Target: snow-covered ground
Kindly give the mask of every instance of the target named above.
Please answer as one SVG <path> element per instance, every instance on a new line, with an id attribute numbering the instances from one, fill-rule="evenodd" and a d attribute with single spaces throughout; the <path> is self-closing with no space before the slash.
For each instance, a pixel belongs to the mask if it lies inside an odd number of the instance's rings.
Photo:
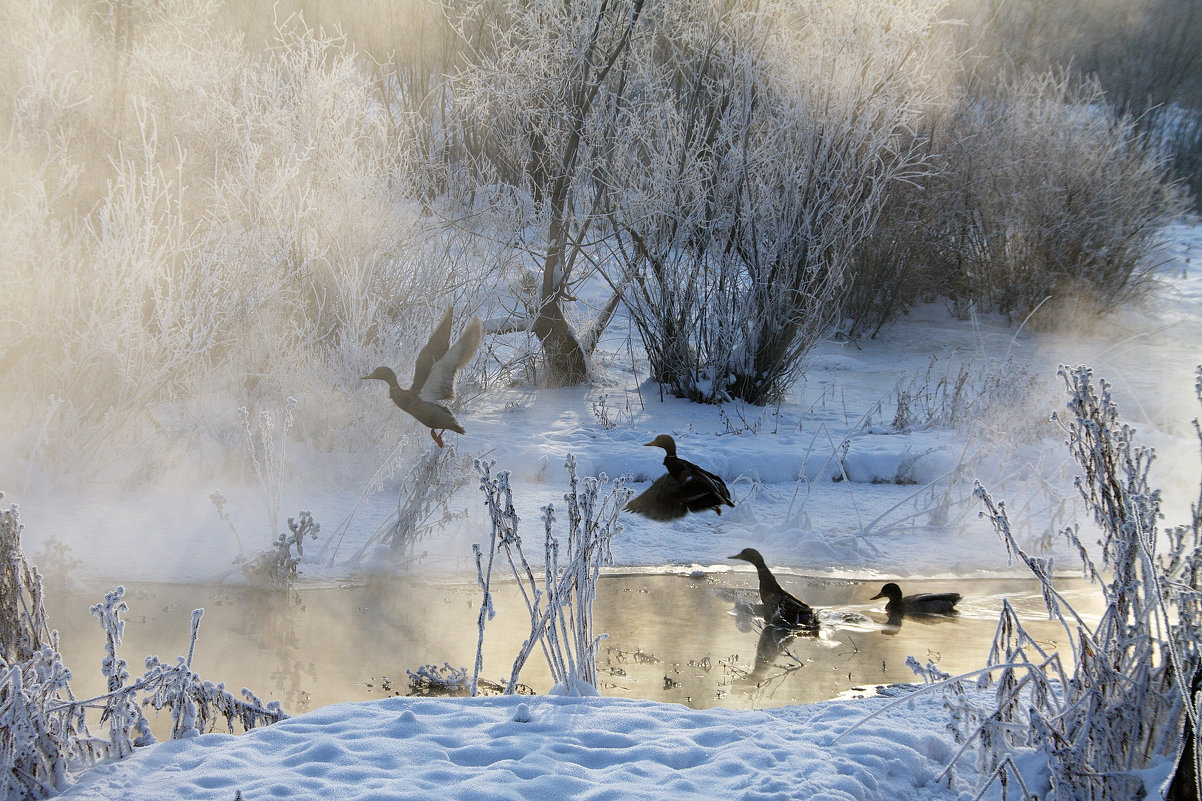
<path id="1" fill-rule="evenodd" d="M 468 701 L 397 698 L 367 703 L 334 705 L 239 737 L 215 734 L 153 746 L 123 761 L 98 767 L 60 797 L 67 799 L 232 799 L 238 790 L 244 799 L 375 801 L 410 799 L 578 799 L 624 801 L 632 799 L 809 799 L 829 801 L 873 799 L 956 799 L 960 795 L 936 781 L 955 750 L 930 699 L 904 703 L 885 697 L 752 712 L 716 709 L 696 712 L 677 705 L 620 699 L 509 696 Z M 839 738 L 860 720 L 888 703 L 894 706 Z"/>
<path id="2" fill-rule="evenodd" d="M 1182 521 L 1198 485 L 1194 368 L 1202 359 L 1202 276 L 1191 262 L 1202 243 L 1202 227 L 1182 225 L 1156 297 L 1069 335 L 983 319 L 955 320 L 941 304 L 920 309 L 870 342 L 831 341 L 819 347 L 806 378 L 778 408 L 697 406 L 659 395 L 640 363 L 626 356 L 624 320 L 611 327 L 612 350 L 601 352 L 592 387 L 562 390 L 511 389 L 473 399 L 458 417 L 470 433 L 453 439 L 461 458 L 488 458 L 510 471 L 524 534 L 540 536 L 539 508 L 563 496 L 565 455 L 574 453 L 580 473 L 630 477 L 637 490 L 661 473 L 662 450 L 641 447 L 657 433 L 672 433 L 683 456 L 727 477 L 737 508 L 665 524 L 630 516 L 614 545 L 614 563 L 625 568 L 729 570 L 728 555 L 747 545 L 761 549 L 770 563 L 797 572 L 851 577 L 983 575 L 1010 570 L 1003 547 L 968 496 L 975 478 L 1010 503 L 1021 536 L 1035 548 L 1057 527 L 1073 521 L 1071 476 L 1056 429 L 1041 419 L 1064 403 L 1055 365 L 1085 363 L 1113 384 L 1123 415 L 1160 454 L 1152 481 L 1164 490 L 1168 525 Z M 842 701 L 764 712 L 700 711 L 649 702 L 548 697 L 465 700 L 399 699 L 328 707 L 239 738 L 216 735 L 163 744 L 92 771 L 64 798 L 234 798 L 347 798 L 959 798 L 963 786 L 935 782 L 956 747 L 943 727 L 939 697 L 925 695 L 834 738 L 888 699 Z M 22 507 L 26 550 L 36 561 L 51 536 L 69 547 L 77 576 L 116 582 L 238 580 L 237 545 L 208 497 L 219 488 L 242 531 L 262 531 L 264 498 L 257 486 L 212 486 L 173 478 L 155 491 L 124 494 L 107 490 L 62 497 L 49 493 L 7 494 Z M 395 507 L 395 493 L 321 481 L 322 456 L 290 444 L 292 463 L 282 494 L 282 515 L 306 508 L 322 523 L 323 536 L 301 564 L 308 581 L 341 581 L 395 565 L 349 559 Z M 449 504 L 465 513 L 420 546 L 423 573 L 468 573 L 472 545 L 488 533 L 474 478 Z M 989 385 L 987 393 L 969 393 L 971 421 L 894 428 L 898 386 L 922 396 L 967 364 L 970 387 Z M 1059 568 L 1073 570 L 1072 555 L 1051 544 Z M 363 389 L 362 403 L 387 403 L 382 393 Z"/>

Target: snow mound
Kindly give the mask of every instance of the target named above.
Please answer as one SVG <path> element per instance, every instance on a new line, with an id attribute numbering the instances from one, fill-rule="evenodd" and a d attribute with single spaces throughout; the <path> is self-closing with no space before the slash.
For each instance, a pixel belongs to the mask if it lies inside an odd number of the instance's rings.
<path id="1" fill-rule="evenodd" d="M 96 767 L 59 797 L 66 799 L 181 799 L 230 801 L 239 790 L 245 799 L 283 797 L 298 801 L 455 798 L 692 799 L 747 798 L 912 799 L 948 797 L 935 781 L 955 747 L 943 730 L 938 698 L 929 696 L 896 706 L 837 740 L 837 736 L 890 699 L 843 701 L 775 711 L 692 710 L 678 705 L 619 699 L 514 696 L 476 699 L 398 699 L 329 706 L 238 737 L 217 733 L 154 745 L 120 761 Z"/>

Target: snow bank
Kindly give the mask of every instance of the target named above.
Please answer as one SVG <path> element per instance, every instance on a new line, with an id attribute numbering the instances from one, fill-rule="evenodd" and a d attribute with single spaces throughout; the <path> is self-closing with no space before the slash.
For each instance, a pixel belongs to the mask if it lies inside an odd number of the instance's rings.
<path id="1" fill-rule="evenodd" d="M 773 799 L 925 799 L 957 797 L 934 781 L 955 751 L 933 698 L 917 698 L 882 714 L 836 742 L 837 735 L 890 699 L 840 701 L 768 712 L 696 711 L 677 705 L 619 699 L 514 696 L 477 699 L 394 699 L 332 706 L 236 737 L 217 734 L 159 744 L 120 762 L 99 766 L 60 796 L 64 799 L 181 799 L 230 801 L 238 790 L 246 800 L 285 796 L 293 801 L 399 801 L 403 799 Z"/>

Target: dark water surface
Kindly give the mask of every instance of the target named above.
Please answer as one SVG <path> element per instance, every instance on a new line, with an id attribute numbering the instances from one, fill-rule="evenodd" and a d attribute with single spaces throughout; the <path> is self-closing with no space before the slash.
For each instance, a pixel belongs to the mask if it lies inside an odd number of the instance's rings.
<path id="1" fill-rule="evenodd" d="M 758 601 L 754 572 L 691 575 L 635 574 L 604 576 L 599 583 L 595 612 L 596 632 L 607 632 L 598 662 L 602 694 L 680 703 L 693 707 L 753 708 L 815 702 L 889 683 L 916 680 L 905 664 L 909 655 L 953 674 L 983 667 L 1003 598 L 1008 598 L 1041 643 L 1071 656 L 1062 626 L 1047 620 L 1035 581 L 982 579 L 901 582 L 905 593 L 955 591 L 964 594 L 957 617 L 906 618 L 899 627 L 887 625 L 883 600 L 867 601 L 883 583 L 781 576 L 785 588 L 825 612 L 820 636 L 780 639 L 762 633 L 746 613 L 748 602 Z M 406 671 L 428 663 L 469 668 L 474 664 L 481 593 L 474 585 L 442 584 L 399 577 L 366 585 L 272 593 L 222 586 L 171 584 L 127 584 L 128 621 L 120 653 L 134 676 L 140 675 L 146 654 L 171 662 L 187 652 L 191 609 L 206 609 L 192 666 L 203 679 L 223 682 L 234 692 L 245 685 L 266 700 L 278 699 L 291 715 L 336 702 L 363 700 L 410 692 Z M 64 660 L 74 675 L 72 686 L 78 698 L 102 692 L 103 632 L 87 609 L 102 599 L 105 588 L 89 593 L 47 592 L 51 622 L 61 632 Z M 513 584 L 493 582 L 496 617 L 486 625 L 484 678 L 507 680 L 515 653 L 530 630 L 525 608 Z M 1078 580 L 1060 583 L 1076 610 L 1092 621 L 1101 609 L 1098 589 Z M 536 648 L 520 677 L 537 692 L 547 692 L 550 682 L 541 651 Z"/>

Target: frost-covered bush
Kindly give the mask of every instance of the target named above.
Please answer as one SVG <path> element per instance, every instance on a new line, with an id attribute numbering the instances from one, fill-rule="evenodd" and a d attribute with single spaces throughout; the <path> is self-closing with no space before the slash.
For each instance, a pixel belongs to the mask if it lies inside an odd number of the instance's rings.
<path id="1" fill-rule="evenodd" d="M 242 564 L 243 572 L 251 583 L 260 587 L 276 590 L 291 589 L 299 574 L 299 564 L 304 553 L 304 540 L 306 536 L 316 541 L 320 528 L 308 511 L 301 511 L 297 518 L 288 518 L 287 525 L 289 532 L 280 534 L 271 548 Z"/>
<path id="2" fill-rule="evenodd" d="M 1057 416 L 1066 431 L 1068 448 L 1082 472 L 1075 483 L 1100 532 L 1101 564 L 1096 563 L 1083 544 L 1076 524 L 1062 532 L 1079 553 L 1086 578 L 1099 582 L 1106 608 L 1096 626 L 1082 620 L 1054 587 L 1052 559 L 1028 555 L 1013 537 L 1004 502 L 996 502 L 980 485 L 976 490 L 989 518 L 1011 554 L 1021 559 L 1041 582 L 1049 616 L 1063 624 L 1072 662 L 1027 635 L 1010 604 L 1005 602 L 986 671 L 982 672 L 977 688 L 992 690 L 990 703 L 950 682 L 952 725 L 965 750 L 974 747 L 985 782 L 1019 783 L 1024 798 L 1093 799 L 1136 798 L 1143 792 L 1142 770 L 1179 752 L 1185 719 L 1196 733 L 1197 711 L 1191 683 L 1199 667 L 1202 601 L 1197 590 L 1202 559 L 1202 496 L 1194 507 L 1190 524 L 1161 532 L 1160 494 L 1147 483 L 1153 451 L 1135 443 L 1135 431 L 1121 421 L 1105 381 L 1095 384 L 1088 368 L 1060 369 L 1069 395 L 1066 417 Z M 1182 758 L 1193 761 L 1194 736 Z M 1202 402 L 1202 367 L 1196 389 Z"/>
<path id="3" fill-rule="evenodd" d="M 1154 143 L 1166 154 L 1175 173 L 1189 190 L 1192 196 L 1194 212 L 1202 212 L 1202 108 L 1185 108 L 1175 104 L 1149 112 L 1149 135 Z"/>
<path id="4" fill-rule="evenodd" d="M 0 262 L 5 300 L 0 306 L 0 358 L 7 388 L 0 420 L 28 469 L 63 480 L 104 470 L 106 479 L 140 480 L 181 461 L 177 449 L 211 441 L 233 448 L 234 431 L 206 423 L 216 406 L 276 407 L 289 395 L 298 399 L 295 436 L 319 447 L 379 447 L 379 431 L 391 421 L 380 409 L 359 432 L 352 424 L 365 417 L 345 397 L 369 365 L 410 361 L 448 299 L 466 300 L 483 289 L 473 280 L 484 249 L 425 213 L 406 179 L 413 154 L 380 98 L 374 72 L 347 42 L 286 18 L 261 52 L 225 31 L 216 3 L 137 2 L 99 4 L 5 3 L 0 39 L 0 116 L 11 143 L 0 155 Z M 112 454 L 133 452 L 141 462 L 113 464 Z"/>
<path id="5" fill-rule="evenodd" d="M 0 798 L 35 798 L 48 796 L 65 782 L 68 768 L 75 763 L 89 761 L 107 752 L 105 742 L 90 735 L 82 712 L 63 706 L 74 701 L 69 685 L 70 671 L 62 664 L 56 631 L 50 630 L 43 602 L 42 581 L 38 570 L 28 563 L 20 546 L 21 525 L 16 507 L 0 511 L 0 559 L 4 565 L 0 590 Z"/>
<path id="6" fill-rule="evenodd" d="M 735 4 L 715 9 L 684 2 L 672 15 L 660 9 L 656 56 L 642 63 L 634 101 L 622 107 L 624 132 L 607 169 L 611 223 L 618 233 L 615 276 L 649 355 L 652 376 L 676 394 L 698 401 L 720 402 L 734 397 L 757 404 L 775 399 L 801 375 L 805 355 L 840 317 L 839 295 L 854 247 L 870 233 L 878 213 L 896 183 L 912 179 L 923 168 L 911 134 L 928 92 L 931 31 L 939 5 L 881 1 L 836 8 L 822 2 Z"/>
<path id="7" fill-rule="evenodd" d="M 1108 308 L 1137 294 L 1146 284 L 1162 227 L 1180 212 L 1180 198 L 1156 152 L 1145 147 L 1130 118 L 1118 117 L 1104 105 L 1096 89 L 1071 92 L 1063 78 L 1031 77 L 1008 84 L 997 98 L 967 101 L 950 117 L 946 137 L 947 169 L 939 175 L 948 192 L 934 191 L 943 198 L 951 229 L 943 229 L 951 245 L 953 293 L 1011 315 L 1025 315 L 1049 297 L 1059 301 L 1081 300 L 1097 308 Z"/>
<path id="8" fill-rule="evenodd" d="M 1161 229 L 1182 210 L 1182 196 L 1158 153 L 1139 133 L 1132 118 L 1115 115 L 1095 84 L 1074 90 L 1066 77 L 1048 74 L 1009 80 L 988 95 L 961 95 L 925 128 L 933 173 L 916 187 L 900 187 L 871 238 L 860 248 L 856 270 L 865 274 L 847 309 L 858 330 L 871 331 L 901 313 L 920 296 L 950 298 L 956 303 L 1021 319 L 1043 306 L 1040 319 L 1052 325 L 1077 303 L 1086 311 L 1105 310 L 1138 295 L 1148 284 L 1162 240 Z M 895 296 L 884 290 L 889 281 L 902 292 Z"/>
<path id="9" fill-rule="evenodd" d="M 594 635 L 592 608 L 601 566 L 611 561 L 610 542 L 621 530 L 619 513 L 633 493 L 619 479 L 603 497 L 601 492 L 606 476 L 577 478 L 574 457 L 569 454 L 565 463 L 569 475 L 570 489 L 564 496 L 568 517 L 567 541 L 563 543 L 552 533 L 556 519 L 553 503 L 543 507 L 544 549 L 542 585 L 524 554 L 518 529 L 520 521 L 513 506 L 508 471 L 501 471 L 493 478 L 491 462 L 475 462 L 490 519 L 490 536 L 487 555 L 479 545 L 474 545 L 478 581 L 484 594 L 478 621 L 478 639 L 476 660 L 470 691 L 475 696 L 482 665 L 485 624 L 495 614 L 491 593 L 492 570 L 499 551 L 504 553 L 530 615 L 531 632 L 516 654 L 505 694 L 517 692 L 520 671 L 536 646 L 542 649 L 553 681 L 559 690 L 573 694 L 595 694 L 597 685 L 596 661 L 599 642 L 605 635 Z"/>
<path id="10" fill-rule="evenodd" d="M 37 569 L 28 563 L 20 547 L 20 533 L 23 527 L 16 506 L 11 506 L 7 509 L 0 509 L 0 603 L 0 659 L 11 664 L 31 658 L 50 642 L 51 632 L 43 604 L 42 578 Z M 0 492 L 0 501 L 5 496 Z"/>
<path id="11" fill-rule="evenodd" d="M 62 663 L 57 631 L 50 631 L 42 601 L 40 573 L 27 562 L 19 543 L 20 521 L 15 507 L 0 513 L 0 555 L 6 570 L 0 597 L 0 798 L 24 799 L 48 797 L 64 787 L 72 774 L 99 760 L 128 756 L 134 748 L 156 742 L 143 708 L 171 709 L 171 739 L 187 737 L 209 730 L 223 717 L 231 734 L 237 721 L 245 731 L 287 718 L 276 700 L 266 704 L 244 687 L 240 699 L 220 685 L 204 681 L 190 669 L 203 610 L 193 610 L 188 655 L 171 666 L 150 655 L 146 659 L 146 671 L 135 682 L 118 650 L 124 633 L 123 614 L 128 611 L 122 586 L 114 589 L 91 609 L 105 633 L 105 653 L 100 666 L 106 681 L 106 692 L 93 698 L 77 699 L 70 689 L 71 671 Z M 108 726 L 107 737 L 91 733 L 88 724 L 88 713 L 99 714 L 99 722 Z"/>

